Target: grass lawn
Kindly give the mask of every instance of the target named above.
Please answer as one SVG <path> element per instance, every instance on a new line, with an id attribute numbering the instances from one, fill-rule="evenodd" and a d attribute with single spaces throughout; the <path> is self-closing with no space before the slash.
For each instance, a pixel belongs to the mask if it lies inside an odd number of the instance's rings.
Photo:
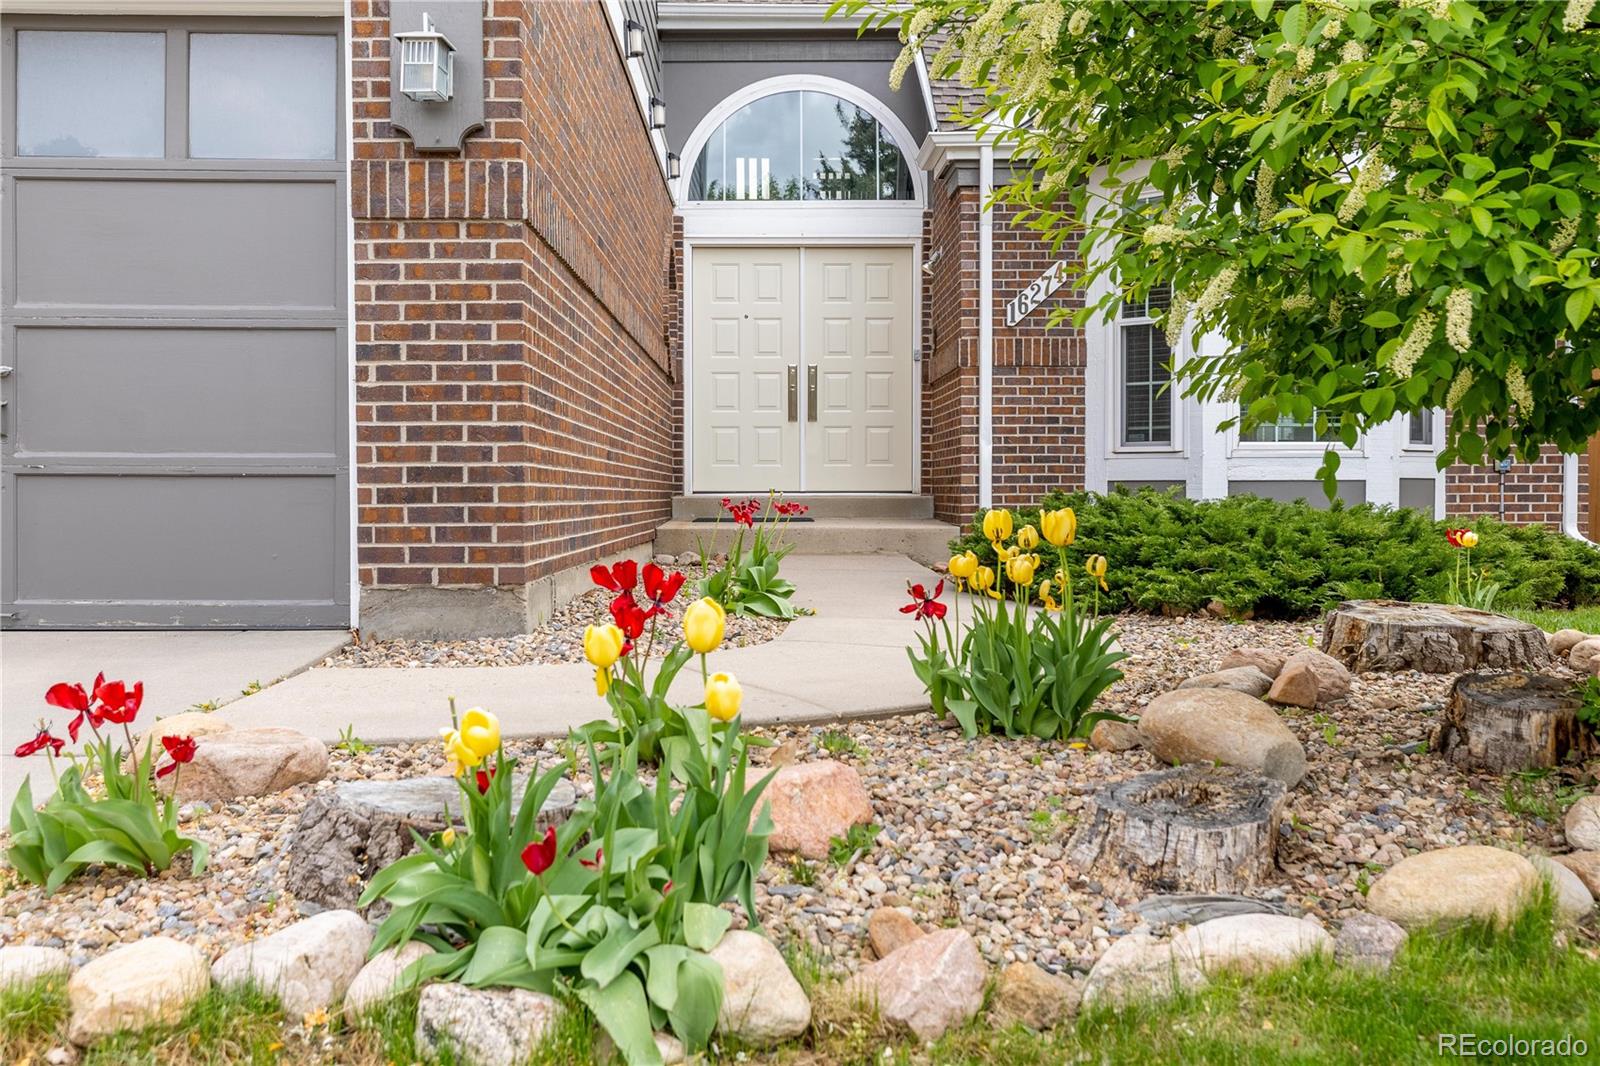
<path id="1" fill-rule="evenodd" d="M 767 1051 L 721 1046 L 711 1055 L 714 1062 L 897 1064 L 925 1063 L 1043 1066 L 1069 1062 L 1154 1062 L 1195 1064 L 1437 1062 L 1439 1033 L 1473 1033 L 1481 1040 L 1512 1036 L 1534 1040 L 1570 1037 L 1588 1042 L 1587 1062 L 1600 1054 L 1600 957 L 1592 937 L 1568 932 L 1572 947 L 1555 945 L 1547 907 L 1528 914 L 1509 932 L 1472 928 L 1441 935 L 1415 935 L 1388 976 L 1371 975 L 1319 960 L 1263 978 L 1220 977 L 1202 992 L 1120 1010 L 1100 1006 L 1083 1014 L 1075 1026 L 1043 1036 L 1018 1028 L 999 1030 L 980 1019 L 926 1049 L 882 1033 L 874 1020 L 843 1004 L 836 982 L 799 968 L 817 1007 L 809 1040 Z M 417 1061 L 413 1042 L 414 996 L 402 997 L 366 1024 L 352 1028 L 321 1019 L 289 1019 L 262 997 L 212 992 L 179 1026 L 106 1040 L 87 1051 L 84 1066 L 144 1064 L 334 1063 L 363 1066 Z M 60 1042 L 68 1011 L 60 982 L 0 993 L 0 1062 L 37 1063 Z M 590 1023 L 575 1009 L 533 1061 L 541 1066 L 593 1062 Z M 1528 1061 L 1516 1056 L 1478 1061 Z"/>
<path id="2" fill-rule="evenodd" d="M 1552 609 L 1507 609 L 1504 613 L 1535 625 L 1551 633 L 1564 628 L 1578 629 L 1591 634 L 1600 633 L 1600 606 L 1586 606 L 1568 610 Z"/>

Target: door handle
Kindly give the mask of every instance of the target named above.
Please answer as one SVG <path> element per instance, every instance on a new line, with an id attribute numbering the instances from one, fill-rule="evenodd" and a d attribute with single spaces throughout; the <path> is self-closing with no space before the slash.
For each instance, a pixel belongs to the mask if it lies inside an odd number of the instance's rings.
<path id="1" fill-rule="evenodd" d="M 817 416 L 818 375 L 816 365 L 810 365 L 807 369 L 807 421 L 816 422 Z"/>
<path id="2" fill-rule="evenodd" d="M 787 367 L 787 420 L 795 423 L 798 419 L 797 407 L 798 403 L 797 367 L 792 364 Z"/>

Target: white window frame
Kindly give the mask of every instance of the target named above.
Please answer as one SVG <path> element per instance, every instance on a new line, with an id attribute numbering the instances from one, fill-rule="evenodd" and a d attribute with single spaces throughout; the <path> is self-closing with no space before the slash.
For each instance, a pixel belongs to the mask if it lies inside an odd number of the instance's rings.
<path id="1" fill-rule="evenodd" d="M 1436 408 L 1431 408 L 1421 413 L 1429 438 L 1425 441 L 1418 441 L 1413 438 L 1411 432 L 1411 415 L 1402 416 L 1405 421 L 1401 446 L 1404 451 L 1432 454 L 1436 452 L 1436 444 L 1442 433 L 1441 419 L 1442 411 Z"/>
<path id="2" fill-rule="evenodd" d="M 1112 423 L 1111 450 L 1114 454 L 1170 454 L 1183 452 L 1182 410 L 1185 406 L 1178 383 L 1178 370 L 1186 357 L 1182 336 L 1176 345 L 1149 313 L 1147 298 L 1145 315 L 1125 317 L 1120 305 L 1115 319 L 1107 324 L 1111 334 L 1109 343 Z M 1167 442 L 1129 443 L 1127 438 L 1125 327 L 1147 325 L 1166 338 L 1171 358 L 1171 371 L 1165 396 L 1169 409 L 1169 438 Z"/>

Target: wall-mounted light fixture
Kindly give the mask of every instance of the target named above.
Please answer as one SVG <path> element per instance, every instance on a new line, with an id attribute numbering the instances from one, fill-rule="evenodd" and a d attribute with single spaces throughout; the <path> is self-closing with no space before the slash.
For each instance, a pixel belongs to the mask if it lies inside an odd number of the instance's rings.
<path id="1" fill-rule="evenodd" d="M 678 154 L 669 151 L 666 156 L 667 170 L 668 179 L 676 181 L 681 177 L 681 160 Z"/>
<path id="2" fill-rule="evenodd" d="M 627 58 L 642 58 L 645 54 L 645 29 L 643 25 L 631 18 L 625 21 L 625 49 Z"/>
<path id="3" fill-rule="evenodd" d="M 649 101 L 649 125 L 652 130 L 660 130 L 666 128 L 666 102 L 656 97 L 652 96 Z"/>
<path id="4" fill-rule="evenodd" d="M 431 16 L 424 12 L 421 31 L 407 31 L 394 34 L 402 50 L 400 66 L 400 91 L 414 101 L 442 103 L 450 100 L 453 94 L 454 47 L 446 36 L 436 30 Z"/>

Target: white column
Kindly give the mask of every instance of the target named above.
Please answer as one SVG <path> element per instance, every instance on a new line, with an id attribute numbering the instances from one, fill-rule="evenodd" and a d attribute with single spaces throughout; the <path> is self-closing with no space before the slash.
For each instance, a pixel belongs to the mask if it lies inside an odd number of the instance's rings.
<path id="1" fill-rule="evenodd" d="M 979 507 L 990 507 L 993 503 L 993 406 L 992 402 L 993 368 L 993 220 L 990 201 L 993 192 L 994 156 L 992 144 L 986 143 L 980 146 L 979 285 Z"/>

